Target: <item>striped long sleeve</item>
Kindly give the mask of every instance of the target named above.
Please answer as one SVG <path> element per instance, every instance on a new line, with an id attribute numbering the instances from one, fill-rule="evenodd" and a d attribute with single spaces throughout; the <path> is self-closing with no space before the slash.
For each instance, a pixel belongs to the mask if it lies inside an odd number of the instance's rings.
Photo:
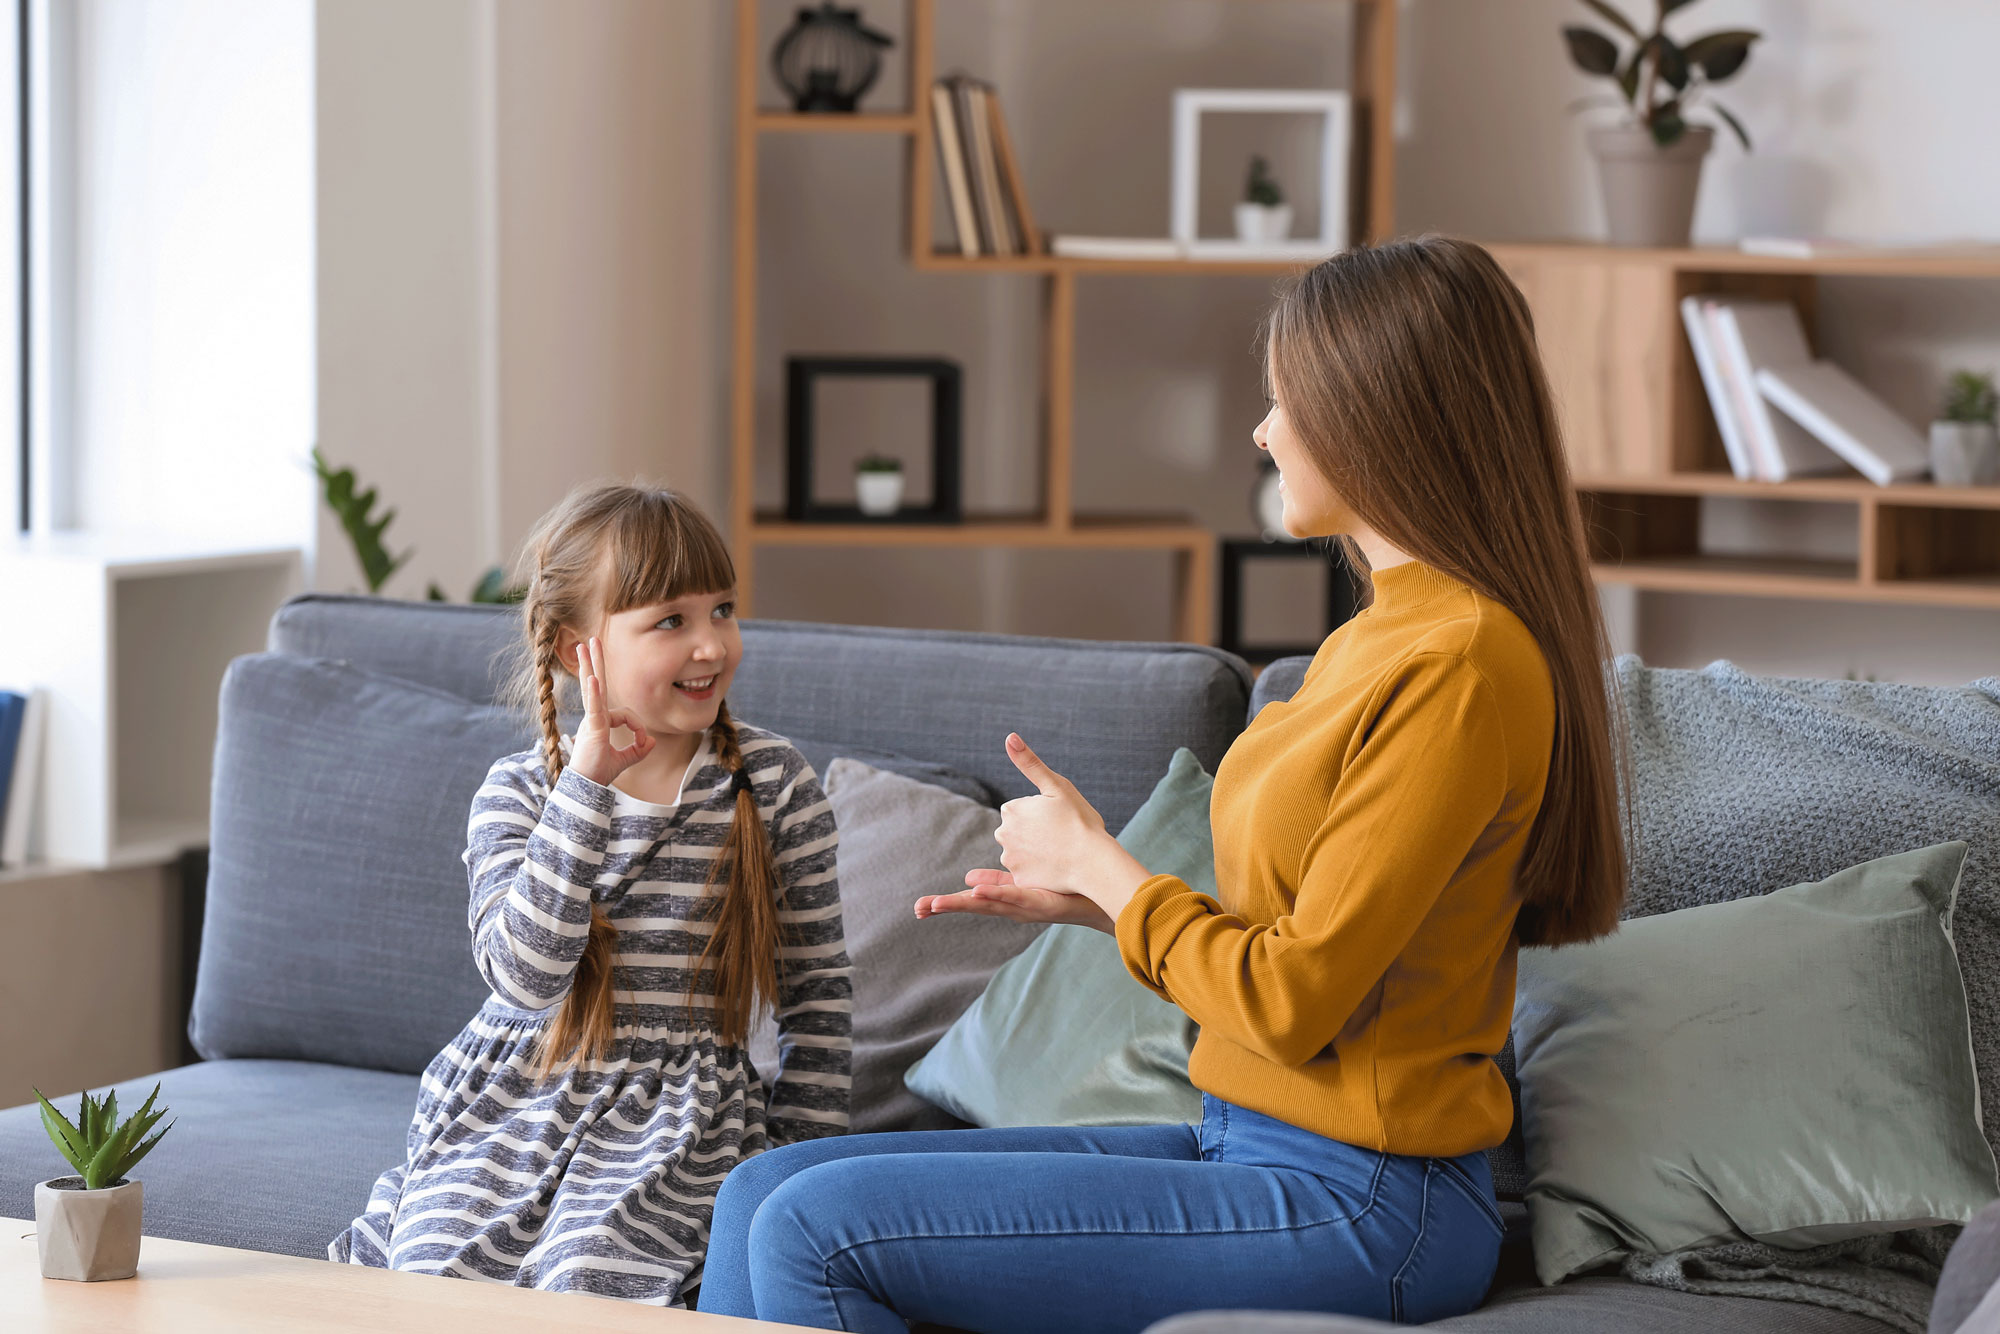
<path id="1" fill-rule="evenodd" d="M 566 768 L 552 790 L 545 785 L 544 772 L 510 757 L 495 763 L 475 796 L 469 819 L 465 860 L 471 881 L 469 915 L 476 965 L 498 999 L 531 1011 L 551 1008 L 565 999 L 587 938 L 593 888 L 602 868 L 611 824 L 612 790 Z"/>
<path id="2" fill-rule="evenodd" d="M 779 1034 L 779 1067 L 770 1092 L 768 1134 L 774 1144 L 842 1134 L 848 1126 L 851 1089 L 852 980 L 850 962 L 845 950 L 836 865 L 837 833 L 832 809 L 811 767 L 790 746 L 785 746 L 785 781 L 769 826 L 779 883 L 779 992 L 775 1013 Z"/>

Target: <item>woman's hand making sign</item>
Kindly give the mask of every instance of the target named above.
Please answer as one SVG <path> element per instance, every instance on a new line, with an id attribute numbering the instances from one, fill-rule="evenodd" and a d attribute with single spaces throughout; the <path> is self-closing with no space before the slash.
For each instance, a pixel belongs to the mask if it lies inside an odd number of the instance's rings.
<path id="1" fill-rule="evenodd" d="M 1114 934 L 1117 915 L 1151 873 L 1106 831 L 1102 817 L 1068 780 L 1050 768 L 1014 732 L 1005 739 L 1008 756 L 1039 793 L 1004 803 L 997 835 L 1003 869 L 975 869 L 965 874 L 968 890 L 918 899 L 914 909 L 919 919 L 953 913 L 971 913 L 1023 921 L 1083 925 Z"/>

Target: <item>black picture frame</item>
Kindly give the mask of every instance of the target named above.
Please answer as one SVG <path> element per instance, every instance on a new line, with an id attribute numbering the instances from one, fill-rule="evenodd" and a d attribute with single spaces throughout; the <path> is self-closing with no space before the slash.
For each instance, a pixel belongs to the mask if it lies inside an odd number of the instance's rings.
<path id="1" fill-rule="evenodd" d="M 958 364 L 944 358 L 895 356 L 793 356 L 786 360 L 786 517 L 791 522 L 892 524 L 899 523 L 956 523 L 963 520 L 961 493 L 962 371 Z M 931 386 L 931 501 L 927 506 L 903 508 L 888 516 L 864 515 L 856 505 L 825 505 L 813 499 L 814 387 L 818 379 L 835 377 L 922 378 Z"/>
<path id="2" fill-rule="evenodd" d="M 1257 538 L 1222 538 L 1219 544 L 1219 629 L 1217 647 L 1251 662 L 1266 663 L 1281 658 L 1316 654 L 1320 644 L 1246 644 L 1243 639 L 1244 579 L 1246 565 L 1253 560 L 1293 559 L 1321 560 L 1328 565 L 1325 635 L 1345 624 L 1356 611 L 1356 583 L 1339 542 L 1330 538 L 1313 538 L 1295 542 L 1272 542 Z"/>

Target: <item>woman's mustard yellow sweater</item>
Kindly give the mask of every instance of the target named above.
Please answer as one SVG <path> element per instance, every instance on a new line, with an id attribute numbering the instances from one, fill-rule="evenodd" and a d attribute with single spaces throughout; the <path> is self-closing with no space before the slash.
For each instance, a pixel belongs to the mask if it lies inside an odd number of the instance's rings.
<path id="1" fill-rule="evenodd" d="M 1514 613 L 1436 570 L 1411 561 L 1375 574 L 1375 602 L 1324 641 L 1293 700 L 1267 705 L 1225 754 L 1213 782 L 1212 817 L 1219 903 L 1170 875 L 1151 876 L 1119 915 L 1116 935 L 1128 969 L 1201 1025 L 1189 1068 L 1195 1085 L 1216 1097 L 1355 1145 L 1402 1154 L 1451 1157 L 1503 1141 L 1512 1121 L 1508 1090 L 1493 1060 L 1509 1035 L 1515 980 L 1516 869 L 1545 788 L 1555 706 L 1545 657 Z"/>

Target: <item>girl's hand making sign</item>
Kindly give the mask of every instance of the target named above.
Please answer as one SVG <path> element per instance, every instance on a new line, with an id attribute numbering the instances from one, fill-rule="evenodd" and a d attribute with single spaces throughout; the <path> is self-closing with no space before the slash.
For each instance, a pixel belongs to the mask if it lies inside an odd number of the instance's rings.
<path id="1" fill-rule="evenodd" d="M 920 898 L 914 908 L 919 919 L 959 912 L 1028 921 L 1083 925 L 1114 934 L 1117 915 L 1150 873 L 1107 832 L 1101 817 L 1068 780 L 1047 766 L 1016 733 L 1006 739 L 1008 757 L 1038 790 L 1038 795 L 1014 799 L 1001 806 L 1002 822 L 996 833 L 1004 869 L 976 869 L 966 873 L 966 891 Z"/>
<path id="2" fill-rule="evenodd" d="M 627 709 L 609 707 L 603 673 L 602 645 L 594 635 L 576 646 L 576 670 L 581 685 L 584 713 L 574 735 L 574 747 L 568 763 L 582 775 L 603 786 L 609 786 L 614 779 L 652 752 L 656 741 Z M 634 739 L 628 746 L 617 746 L 610 733 L 619 726 L 628 730 Z"/>

